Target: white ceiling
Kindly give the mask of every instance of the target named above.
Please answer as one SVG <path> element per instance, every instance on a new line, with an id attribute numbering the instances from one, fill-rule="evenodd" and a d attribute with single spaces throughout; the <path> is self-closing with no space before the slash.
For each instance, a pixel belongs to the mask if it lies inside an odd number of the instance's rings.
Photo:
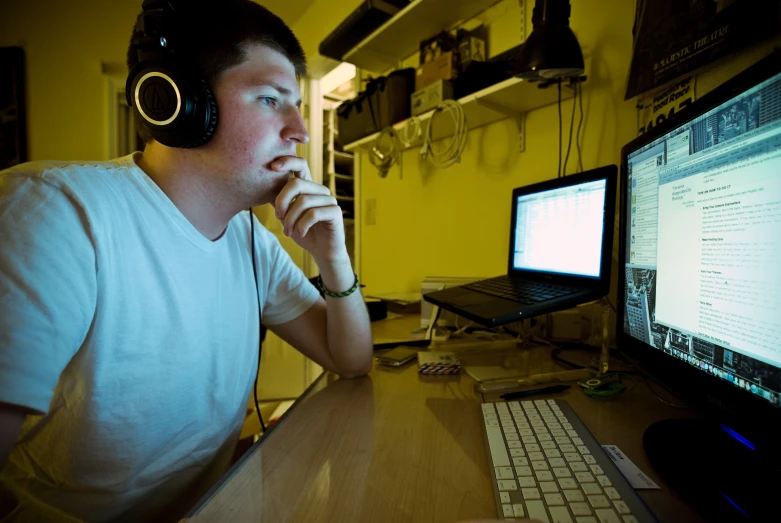
<path id="1" fill-rule="evenodd" d="M 316 0 L 253 0 L 257 3 L 267 8 L 282 19 L 286 24 L 292 28 L 305 12 Z"/>

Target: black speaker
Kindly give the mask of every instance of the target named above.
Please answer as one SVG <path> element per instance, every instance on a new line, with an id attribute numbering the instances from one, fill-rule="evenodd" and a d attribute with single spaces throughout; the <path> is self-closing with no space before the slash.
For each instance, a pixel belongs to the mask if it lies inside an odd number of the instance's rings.
<path id="1" fill-rule="evenodd" d="M 206 80 L 199 75 L 177 46 L 181 43 L 179 35 L 181 20 L 174 2 L 161 0 L 144 0 L 141 12 L 137 19 L 132 39 L 132 46 L 138 55 L 138 63 L 129 73 L 126 83 L 127 104 L 133 108 L 135 118 L 155 140 L 169 147 L 191 148 L 205 144 L 213 135 L 216 129 L 218 112 L 215 98 Z"/>

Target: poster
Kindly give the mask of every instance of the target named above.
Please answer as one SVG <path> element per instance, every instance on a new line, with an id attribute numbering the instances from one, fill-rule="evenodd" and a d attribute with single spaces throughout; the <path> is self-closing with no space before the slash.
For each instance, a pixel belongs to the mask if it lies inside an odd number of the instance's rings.
<path id="1" fill-rule="evenodd" d="M 633 31 L 634 38 L 632 58 L 625 99 L 629 99 L 691 73 L 700 68 L 749 44 L 770 36 L 779 30 L 779 15 L 781 0 L 637 0 L 635 20 Z"/>
<path id="2" fill-rule="evenodd" d="M 695 98 L 695 76 L 690 76 L 676 82 L 656 93 L 649 94 L 638 99 L 637 107 L 639 112 L 638 119 L 638 136 L 660 124 L 693 102 Z"/>

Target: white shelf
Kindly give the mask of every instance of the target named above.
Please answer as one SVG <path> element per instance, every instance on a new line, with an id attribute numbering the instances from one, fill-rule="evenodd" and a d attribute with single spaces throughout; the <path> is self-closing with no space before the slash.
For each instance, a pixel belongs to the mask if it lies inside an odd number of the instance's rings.
<path id="1" fill-rule="evenodd" d="M 341 60 L 374 72 L 381 72 L 398 65 L 398 62 L 417 52 L 421 41 L 449 28 L 460 21 L 471 19 L 500 0 L 415 0 L 407 6 L 347 53 Z"/>
<path id="2" fill-rule="evenodd" d="M 457 100 L 464 108 L 468 129 L 473 130 L 508 117 L 514 117 L 520 120 L 524 112 L 557 103 L 558 93 L 556 84 L 540 90 L 537 83 L 531 83 L 519 78 L 511 78 L 504 81 Z M 452 119 L 448 116 L 438 116 L 433 134 L 434 141 L 452 136 L 453 132 Z M 349 151 L 370 148 L 379 134 L 375 133 L 343 146 Z M 434 110 L 418 115 L 424 133 Z M 562 86 L 562 100 L 572 98 L 573 92 L 571 88 Z M 402 128 L 409 120 L 403 120 L 392 127 L 397 131 Z M 422 142 L 418 139 L 411 147 Z"/>

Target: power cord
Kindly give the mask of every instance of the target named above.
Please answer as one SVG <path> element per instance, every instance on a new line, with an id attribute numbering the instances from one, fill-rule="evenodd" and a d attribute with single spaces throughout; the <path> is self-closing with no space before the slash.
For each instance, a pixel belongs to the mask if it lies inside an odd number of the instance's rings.
<path id="1" fill-rule="evenodd" d="M 569 128 L 568 143 L 566 154 L 564 162 L 563 167 L 562 177 L 566 176 L 567 169 L 567 165 L 571 149 L 575 115 L 576 109 L 577 86 L 579 82 L 575 79 L 575 98 L 573 98 L 573 105 L 571 115 L 571 119 Z M 577 135 L 576 140 L 577 142 Z"/>
<path id="2" fill-rule="evenodd" d="M 562 157 L 561 151 L 562 147 L 562 118 L 561 95 L 561 81 L 560 78 L 557 82 L 558 94 L 558 104 L 557 102 L 558 110 L 558 160 L 557 177 L 561 177 Z"/>
<path id="3" fill-rule="evenodd" d="M 429 120 L 426 133 L 424 135 L 424 142 L 420 152 L 421 158 L 428 159 L 431 164 L 439 168 L 446 168 L 460 161 L 460 158 L 466 145 L 468 131 L 465 113 L 461 104 L 452 100 L 445 100 L 435 108 L 433 114 Z M 442 151 L 436 151 L 433 147 L 433 142 L 432 131 L 435 118 L 438 114 L 444 112 L 451 116 L 454 124 L 454 134 L 448 145 Z"/>
<path id="4" fill-rule="evenodd" d="M 398 136 L 403 147 L 408 148 L 422 136 L 422 128 L 420 120 L 417 116 L 413 116 L 399 129 Z M 414 128 L 414 132 L 412 136 L 410 136 L 410 128 Z"/>
<path id="5" fill-rule="evenodd" d="M 383 129 L 377 137 L 370 151 L 369 158 L 372 165 L 378 169 L 378 173 L 381 179 L 387 177 L 389 171 L 392 166 L 398 162 L 398 151 L 396 133 L 390 126 Z M 388 137 L 385 141 L 388 145 L 387 149 L 383 151 L 382 148 L 383 138 Z"/>
<path id="6" fill-rule="evenodd" d="M 578 172 L 583 172 L 583 168 L 581 148 L 581 143 L 582 139 L 581 128 L 583 121 L 583 105 L 582 99 L 583 95 L 582 91 L 583 87 L 582 82 L 577 82 L 575 87 L 576 89 L 576 97 L 578 98 L 579 110 L 579 121 L 576 136 L 576 144 L 578 155 Z"/>

